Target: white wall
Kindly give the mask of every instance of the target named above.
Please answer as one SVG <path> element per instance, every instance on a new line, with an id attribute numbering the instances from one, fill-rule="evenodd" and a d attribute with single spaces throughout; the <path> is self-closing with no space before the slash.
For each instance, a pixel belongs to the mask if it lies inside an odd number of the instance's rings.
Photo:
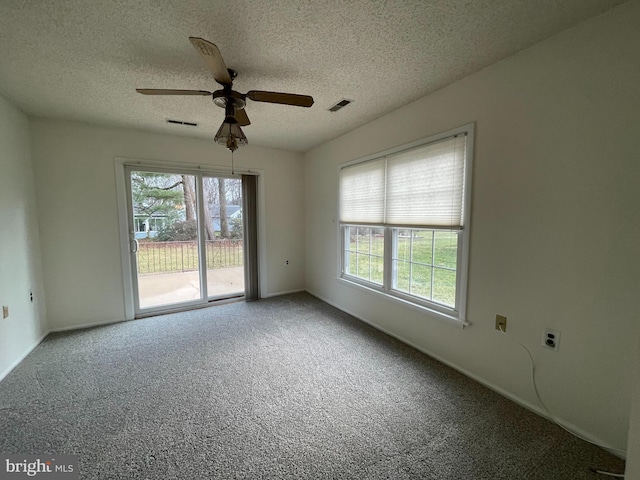
<path id="1" fill-rule="evenodd" d="M 0 97 L 0 304 L 9 307 L 9 317 L 0 320 L 0 380 L 40 341 L 46 330 L 44 308 L 44 293 L 41 278 L 41 270 L 38 227 L 36 217 L 36 207 L 29 133 L 29 123 L 27 117 Z M 34 302 L 29 301 L 29 291 L 34 293 Z"/>
<path id="2" fill-rule="evenodd" d="M 115 156 L 213 165 L 229 168 L 231 152 L 211 141 L 200 140 L 62 121 L 38 119 L 32 121 L 33 152 L 38 201 L 48 319 L 52 329 L 125 319 L 124 294 L 120 253 L 114 161 Z M 302 183 L 303 169 L 299 154 L 277 150 L 247 146 L 235 152 L 235 166 L 264 170 L 267 284 L 263 296 L 304 288 L 304 225 L 301 219 L 304 213 Z"/>
<path id="3" fill-rule="evenodd" d="M 629 422 L 630 383 L 638 309 L 639 192 L 640 112 L 640 2 L 632 2 L 580 25 L 434 93 L 305 154 L 306 202 L 306 284 L 309 291 L 442 359 L 525 404 L 536 405 L 526 354 L 512 341 L 493 329 L 496 313 L 508 316 L 508 336 L 529 346 L 537 360 L 539 389 L 548 406 L 559 418 L 615 448 L 625 449 Z M 471 327 L 462 330 L 430 316 L 337 281 L 337 165 L 471 122 L 476 122 L 468 310 Z M 544 326 L 562 331 L 559 353 L 539 347 Z"/>

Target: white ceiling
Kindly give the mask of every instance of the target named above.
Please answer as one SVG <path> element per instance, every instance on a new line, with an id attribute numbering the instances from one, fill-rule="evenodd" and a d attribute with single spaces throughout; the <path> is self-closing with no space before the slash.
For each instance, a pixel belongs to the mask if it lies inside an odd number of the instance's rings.
<path id="1" fill-rule="evenodd" d="M 239 72 L 233 88 L 238 91 L 265 90 L 312 95 L 316 102 L 310 109 L 248 101 L 246 110 L 253 124 L 243 129 L 252 145 L 303 151 L 336 137 L 567 28 L 618 5 L 626 0 L 340 0 L 1 0 L 0 5 L 0 94 L 30 116 L 62 118 L 212 139 L 224 116 L 208 97 L 154 97 L 137 94 L 135 88 L 219 89 L 204 62 L 189 42 L 188 36 L 204 37 L 218 46 L 228 67 Z M 345 97 L 355 102 L 337 113 L 328 113 L 328 108 Z M 166 124 L 166 118 L 199 123 L 198 128 Z"/>

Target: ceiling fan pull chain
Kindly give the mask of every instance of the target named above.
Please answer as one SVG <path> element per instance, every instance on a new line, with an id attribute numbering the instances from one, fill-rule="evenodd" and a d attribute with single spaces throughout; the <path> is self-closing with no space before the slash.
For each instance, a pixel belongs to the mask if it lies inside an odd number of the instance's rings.
<path id="1" fill-rule="evenodd" d="M 232 175 L 234 175 L 235 174 L 234 169 L 234 152 L 232 149 L 231 153 L 231 157 L 232 163 L 231 161 L 232 171 Z"/>

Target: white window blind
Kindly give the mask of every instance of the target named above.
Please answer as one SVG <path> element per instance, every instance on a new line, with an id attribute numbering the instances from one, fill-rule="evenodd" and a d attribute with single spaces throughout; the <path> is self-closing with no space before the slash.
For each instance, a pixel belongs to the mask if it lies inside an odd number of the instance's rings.
<path id="1" fill-rule="evenodd" d="M 464 187 L 466 135 L 458 135 L 373 160 L 345 167 L 340 171 L 340 221 L 350 223 L 368 223 L 443 228 L 459 228 L 463 226 Z"/>
<path id="2" fill-rule="evenodd" d="M 340 173 L 340 221 L 347 222 L 382 224 L 384 220 L 385 182 L 385 157 L 343 168 Z"/>

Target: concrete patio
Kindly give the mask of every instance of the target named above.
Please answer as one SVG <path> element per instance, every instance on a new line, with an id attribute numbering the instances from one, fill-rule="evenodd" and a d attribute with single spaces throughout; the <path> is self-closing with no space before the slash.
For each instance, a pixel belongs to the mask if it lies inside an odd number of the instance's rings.
<path id="1" fill-rule="evenodd" d="M 141 308 L 155 307 L 200 299 L 199 271 L 184 272 L 140 275 L 138 279 L 138 283 Z M 207 282 L 208 296 L 213 297 L 244 292 L 244 267 L 231 267 L 207 270 Z"/>

